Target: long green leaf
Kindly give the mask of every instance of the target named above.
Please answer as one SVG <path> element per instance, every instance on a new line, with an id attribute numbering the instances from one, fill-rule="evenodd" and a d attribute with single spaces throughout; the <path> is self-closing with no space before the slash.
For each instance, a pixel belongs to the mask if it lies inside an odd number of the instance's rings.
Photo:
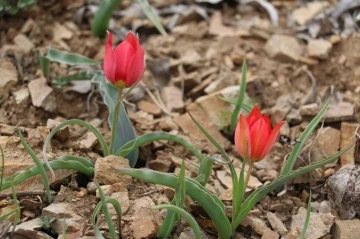
<path id="1" fill-rule="evenodd" d="M 241 210 L 239 214 L 231 223 L 233 231 L 235 231 L 237 227 L 250 211 L 256 204 L 258 202 L 265 197 L 268 193 L 281 186 L 293 179 L 299 176 L 309 172 L 315 169 L 323 166 L 336 160 L 340 156 L 347 151 L 353 146 L 355 142 L 353 142 L 342 150 L 335 154 L 321 161 L 313 163 L 307 166 L 303 167 L 289 173 L 290 174 L 280 176 L 279 178 L 267 185 L 259 188 L 254 191 L 244 202 L 241 207 Z"/>
<path id="2" fill-rule="evenodd" d="M 136 0 L 136 2 L 140 5 L 143 10 L 143 11 L 148 18 L 154 25 L 157 29 L 163 36 L 167 36 L 166 30 L 165 30 L 158 17 L 154 10 L 147 0 Z"/>
<path id="3" fill-rule="evenodd" d="M 187 148 L 190 151 L 197 157 L 200 162 L 202 161 L 203 157 L 202 153 L 196 148 L 184 139 L 176 135 L 171 134 L 166 132 L 154 132 L 144 135 L 143 135 L 133 140 L 128 142 L 119 149 L 115 154 L 117 156 L 127 157 L 130 153 L 137 149 L 141 146 L 146 144 L 152 142 L 159 140 L 167 140 L 175 142 L 180 144 Z M 130 161 L 130 166 L 134 168 L 134 162 Z"/>
<path id="4" fill-rule="evenodd" d="M 329 106 L 330 101 L 329 99 L 315 118 L 311 121 L 302 134 L 299 139 L 291 153 L 280 174 L 281 175 L 285 175 L 289 173 L 293 168 L 297 159 L 303 148 L 306 141 L 311 134 L 315 129 L 318 124 L 324 116 Z"/>
<path id="5" fill-rule="evenodd" d="M 38 60 L 42 71 L 45 78 L 48 78 L 50 69 L 50 60 L 46 57 L 41 54 L 42 53 L 39 53 Z"/>
<path id="6" fill-rule="evenodd" d="M 94 177 L 94 167 L 92 163 L 84 158 L 71 156 L 63 156 L 48 162 L 50 166 L 53 170 L 61 169 L 65 169 L 74 170 L 85 174 L 90 177 Z M 2 187 L 0 189 L 2 191 L 11 187 L 13 181 L 15 186 L 16 185 L 20 184 L 32 177 L 40 174 L 39 167 L 36 165 L 34 165 L 17 172 L 11 176 L 4 178 Z M 41 167 L 47 171 L 50 170 L 46 167 L 44 167 L 46 163 L 42 163 Z"/>
<path id="7" fill-rule="evenodd" d="M 241 106 L 241 108 L 247 112 L 247 113 L 251 112 L 251 111 L 253 108 L 253 104 L 245 104 L 244 102 Z M 237 99 L 232 99 L 230 98 L 218 97 L 225 102 L 235 105 L 237 104 Z"/>
<path id="8" fill-rule="evenodd" d="M 111 239 L 117 239 L 119 238 L 117 234 L 116 235 L 115 227 L 112 221 L 110 213 L 107 206 L 107 201 L 105 197 L 105 195 L 102 189 L 98 183 L 95 183 L 97 187 L 99 194 L 100 199 L 102 203 L 102 209 L 103 213 L 104 213 L 108 228 L 110 233 Z"/>
<path id="9" fill-rule="evenodd" d="M 37 166 L 43 182 L 45 189 L 48 202 L 49 203 L 53 202 L 52 201 L 52 197 L 51 195 L 49 181 L 44 168 L 41 162 L 34 151 L 31 148 L 26 142 L 20 131 L 19 130 L 19 135 L 21 142 L 25 149 L 29 154 L 33 160 L 36 166 Z"/>
<path id="10" fill-rule="evenodd" d="M 20 210 L 20 208 L 16 208 L 12 210 L 5 214 L 0 216 L 0 222 L 1 222 L 7 218 L 9 216 L 19 210 Z"/>
<path id="11" fill-rule="evenodd" d="M 158 210 L 162 209 L 166 209 L 174 212 L 184 218 L 189 224 L 193 230 L 194 234 L 196 239 L 200 239 L 201 237 L 201 232 L 199 227 L 195 219 L 188 213 L 183 209 L 173 205 L 169 204 L 165 204 L 163 205 L 158 205 L 152 208 L 153 209 L 158 209 Z"/>
<path id="12" fill-rule="evenodd" d="M 1 166 L 2 164 L 1 169 L 1 174 L 0 189 L 2 188 L 2 187 L 4 176 L 5 160 L 5 157 L 3 149 L 0 144 L 1 155 L 1 159 L 2 161 Z"/>
<path id="13" fill-rule="evenodd" d="M 136 134 L 131 122 L 125 110 L 124 104 L 121 102 L 119 116 L 117 124 L 118 125 L 115 136 L 114 147 L 112 152 L 116 152 L 123 146 L 130 141 L 136 139 Z M 98 84 L 100 93 L 102 96 L 105 104 L 106 104 L 109 111 L 109 116 L 108 121 L 110 128 L 112 125 L 112 121 L 117 100 L 118 94 L 118 89 L 107 83 L 105 77 L 101 74 L 96 74 L 92 80 L 93 82 Z M 138 157 L 138 149 L 134 149 L 127 157 L 129 161 L 131 167 L 134 167 L 137 161 Z"/>
<path id="14" fill-rule="evenodd" d="M 247 66 L 245 58 L 244 58 L 242 66 L 242 75 L 239 93 L 238 98 L 236 103 L 235 108 L 232 114 L 231 119 L 230 132 L 234 132 L 238 120 L 238 116 L 241 108 L 243 104 L 246 90 L 246 82 L 247 70 Z"/>
<path id="15" fill-rule="evenodd" d="M 96 238 L 99 239 L 104 239 L 98 226 L 98 223 L 97 218 L 103 206 L 102 201 L 100 201 L 96 206 L 93 212 L 92 217 L 92 223 L 95 233 Z M 122 211 L 120 203 L 115 199 L 113 198 L 106 198 L 106 204 L 110 203 L 111 204 L 113 205 L 118 216 L 118 222 L 119 227 L 118 229 L 120 233 L 121 223 L 120 225 L 121 221 Z"/>
<path id="16" fill-rule="evenodd" d="M 44 160 L 48 167 L 49 167 L 48 163 L 47 154 L 46 152 L 49 144 L 50 144 L 52 137 L 60 130 L 64 127 L 69 125 L 73 125 L 76 124 L 82 126 L 87 129 L 94 133 L 94 134 L 97 138 L 102 148 L 104 156 L 108 156 L 108 148 L 104 139 L 100 133 L 95 127 L 84 121 L 75 119 L 71 119 L 61 123 L 53 129 L 45 140 L 42 152 L 43 152 L 43 156 Z M 51 167 L 50 170 L 52 172 Z"/>
<path id="17" fill-rule="evenodd" d="M 205 187 L 206 185 L 207 184 L 212 172 L 212 167 L 215 160 L 211 157 L 204 157 L 202 161 L 201 162 L 196 179 L 195 180 L 199 182 L 201 185 Z"/>
<path id="18" fill-rule="evenodd" d="M 305 219 L 304 226 L 301 233 L 300 238 L 301 239 L 305 239 L 305 237 L 309 223 L 310 219 L 311 209 L 311 203 L 312 193 L 310 189 L 310 191 L 309 198 L 307 208 L 306 218 Z"/>
<path id="19" fill-rule="evenodd" d="M 48 50 L 46 57 L 51 61 L 63 64 L 72 65 L 78 65 L 76 66 L 83 65 L 97 65 L 101 63 L 81 55 L 77 54 L 70 53 L 65 51 L 60 51 L 50 47 Z"/>
<path id="20" fill-rule="evenodd" d="M 202 132 L 209 140 L 218 150 L 222 155 L 228 162 L 232 162 L 231 161 L 229 157 L 226 152 L 216 140 L 212 137 L 198 121 L 189 113 L 188 113 L 191 118 L 197 126 Z"/>
<path id="21" fill-rule="evenodd" d="M 95 15 L 94 18 L 92 26 L 92 32 L 94 36 L 101 38 L 105 37 L 106 33 L 108 29 L 109 22 L 113 12 L 120 4 L 123 0 L 103 0 L 100 5 L 98 10 Z"/>
<path id="22" fill-rule="evenodd" d="M 84 72 L 80 72 L 65 76 L 55 78 L 52 82 L 56 87 L 60 88 L 68 84 L 72 81 L 87 80 L 91 80 L 94 74 L 87 71 L 82 71 Z"/>
<path id="23" fill-rule="evenodd" d="M 171 203 L 170 204 L 177 207 L 182 208 L 183 208 L 183 206 L 186 194 L 184 193 L 186 192 L 185 187 L 185 166 L 184 161 L 183 159 L 177 183 L 175 190 L 175 196 Z M 176 221 L 176 219 L 180 219 L 180 216 L 177 216 L 177 213 L 171 210 L 170 211 L 168 210 L 164 221 L 158 233 L 158 238 L 168 238 L 170 235 L 175 225 Z"/>
<path id="24" fill-rule="evenodd" d="M 186 194 L 189 195 L 201 205 L 208 214 L 212 220 L 218 232 L 220 239 L 230 239 L 232 232 L 230 223 L 228 219 L 225 214 L 225 207 L 222 201 L 216 196 L 208 192 L 208 190 L 195 180 L 185 177 L 185 184 Z M 131 169 L 127 169 L 123 168 L 121 169 L 116 169 L 119 173 L 127 175 L 143 180 L 147 182 L 158 184 L 165 186 L 170 187 L 175 189 L 178 179 L 178 177 L 172 174 L 158 172 L 151 170 Z"/>

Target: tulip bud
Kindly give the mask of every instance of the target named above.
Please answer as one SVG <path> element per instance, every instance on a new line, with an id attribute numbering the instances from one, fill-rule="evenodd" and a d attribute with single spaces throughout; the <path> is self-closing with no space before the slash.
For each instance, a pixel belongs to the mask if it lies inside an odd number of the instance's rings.
<path id="1" fill-rule="evenodd" d="M 275 143 L 281 127 L 284 123 L 284 121 L 279 122 L 276 126 L 272 129 L 268 114 L 263 116 L 257 106 L 254 107 L 248 116 L 246 117 L 240 113 L 240 118 L 236 128 L 234 137 L 236 149 L 240 155 L 249 160 L 253 162 L 262 160 L 269 152 Z"/>
<path id="2" fill-rule="evenodd" d="M 107 42 L 105 46 L 105 54 L 103 66 L 105 76 L 109 82 L 119 89 L 122 89 L 126 87 L 130 87 L 138 81 L 142 75 L 144 71 L 144 51 L 139 42 L 139 38 L 134 36 L 130 31 L 125 40 L 118 45 L 114 50 L 112 44 L 112 34 L 108 31 L 108 38 Z"/>

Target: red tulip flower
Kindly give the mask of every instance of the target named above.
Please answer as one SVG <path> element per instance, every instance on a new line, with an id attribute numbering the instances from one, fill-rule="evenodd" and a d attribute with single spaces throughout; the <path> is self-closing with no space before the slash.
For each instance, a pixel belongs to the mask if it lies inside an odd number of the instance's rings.
<path id="1" fill-rule="evenodd" d="M 275 143 L 281 127 L 284 123 L 284 121 L 280 122 L 272 129 L 268 114 L 263 116 L 257 106 L 254 107 L 248 116 L 246 117 L 240 113 L 240 118 L 235 131 L 235 143 L 236 149 L 240 155 L 246 158 L 252 162 L 259 161 L 263 159 L 269 152 Z"/>
<path id="2" fill-rule="evenodd" d="M 107 42 L 105 46 L 105 54 L 103 66 L 105 75 L 108 81 L 109 81 L 115 86 L 120 89 L 131 86 L 137 82 L 143 74 L 144 70 L 144 51 L 139 42 L 139 38 L 134 36 L 131 32 L 127 35 L 126 39 L 121 43 L 113 50 L 112 43 L 112 35 L 109 31 Z"/>

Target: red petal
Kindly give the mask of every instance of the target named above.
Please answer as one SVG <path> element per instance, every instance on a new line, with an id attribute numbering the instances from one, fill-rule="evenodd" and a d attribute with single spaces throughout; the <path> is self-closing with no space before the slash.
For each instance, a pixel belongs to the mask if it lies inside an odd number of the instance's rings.
<path id="1" fill-rule="evenodd" d="M 264 121 L 265 119 L 266 124 L 268 127 L 267 126 L 268 134 L 269 135 L 270 135 L 272 128 L 271 129 L 271 124 L 270 119 L 268 115 L 264 115 L 266 116 L 263 116 Z"/>
<path id="2" fill-rule="evenodd" d="M 263 150 L 261 157 L 264 158 L 269 152 L 275 143 L 280 129 L 285 122 L 283 121 L 281 121 L 274 127 L 269 137 L 266 145 L 264 149 Z"/>
<path id="3" fill-rule="evenodd" d="M 130 62 L 127 70 L 127 74 L 125 80 L 125 86 L 128 87 L 136 83 L 141 77 L 144 71 L 145 64 L 144 61 L 144 55 L 145 55 L 144 51 L 141 46 L 139 46 L 133 58 Z"/>
<path id="4" fill-rule="evenodd" d="M 112 35 L 109 31 L 108 34 L 108 39 L 105 46 L 105 50 L 103 66 L 105 77 L 110 81 L 114 83 L 115 79 L 116 64 L 116 60 L 114 51 L 112 47 Z"/>
<path id="5" fill-rule="evenodd" d="M 139 45 L 139 38 L 134 36 L 132 32 L 129 32 L 126 37 L 125 41 L 126 41 L 131 44 L 131 45 L 134 49 L 136 51 Z"/>
<path id="6" fill-rule="evenodd" d="M 236 128 L 235 131 L 234 138 L 236 149 L 239 154 L 244 157 L 246 157 L 251 154 L 251 149 L 252 151 L 251 144 L 251 140 L 249 126 L 245 117 L 241 114 L 240 113 L 240 118 Z M 245 154 L 248 152 L 248 155 Z"/>
<path id="7" fill-rule="evenodd" d="M 261 118 L 262 118 L 262 115 L 258 107 L 255 105 L 250 113 L 247 117 L 247 121 L 250 128 L 251 128 L 254 123 Z"/>
<path id="8" fill-rule="evenodd" d="M 252 160 L 257 161 L 262 159 L 261 157 L 265 147 L 267 144 L 270 133 L 268 130 L 268 126 L 266 120 L 262 118 L 261 118 L 253 124 L 254 125 L 250 128 L 251 142 L 251 146 L 252 152 L 251 150 L 250 160 Z"/>
<path id="9" fill-rule="evenodd" d="M 134 49 L 130 43 L 126 41 L 123 41 L 122 43 L 117 46 L 115 50 L 115 54 L 117 62 L 116 73 L 115 71 L 116 80 L 121 80 L 125 81 L 129 64 L 135 53 Z"/>

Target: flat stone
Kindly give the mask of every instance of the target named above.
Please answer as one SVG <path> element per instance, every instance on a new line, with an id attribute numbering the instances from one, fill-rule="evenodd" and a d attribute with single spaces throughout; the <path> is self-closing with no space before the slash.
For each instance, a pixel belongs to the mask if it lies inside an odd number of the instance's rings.
<path id="1" fill-rule="evenodd" d="M 294 19 L 296 23 L 300 25 L 304 25 L 314 18 L 315 16 L 321 12 L 330 5 L 329 4 L 329 3 L 325 1 L 314 1 L 316 2 L 311 2 L 306 5 L 306 6 L 298 8 L 292 12 L 292 18 Z"/>
<path id="2" fill-rule="evenodd" d="M 313 162 L 321 161 L 322 160 L 337 153 L 339 151 L 340 145 L 340 131 L 334 128 L 330 127 L 327 127 L 319 129 L 317 139 L 313 147 L 314 147 L 312 151 L 311 152 L 311 158 Z"/>
<path id="3" fill-rule="evenodd" d="M 23 88 L 19 90 L 14 92 L 13 93 L 14 99 L 15 97 L 16 104 L 27 104 L 27 103 L 30 98 L 30 94 L 28 89 L 27 88 Z"/>
<path id="4" fill-rule="evenodd" d="M 104 158 L 98 158 L 95 163 L 95 170 L 94 168 L 95 174 L 94 181 L 99 183 L 102 184 L 106 184 L 111 185 L 117 183 L 122 183 L 125 185 L 129 184 L 133 181 L 132 180 L 131 176 L 123 175 L 115 171 L 114 167 L 119 168 L 130 168 L 129 164 L 129 160 L 122 157 L 118 157 L 113 155 L 110 155 Z"/>
<path id="5" fill-rule="evenodd" d="M 93 132 L 89 131 L 88 132 L 87 131 L 83 137 L 82 136 L 79 142 L 79 148 L 82 150 L 90 150 L 98 143 L 98 139 L 97 138 L 94 134 Z"/>
<path id="6" fill-rule="evenodd" d="M 152 238 L 156 237 L 158 226 L 155 220 L 151 216 L 147 215 L 142 216 L 137 214 L 136 214 L 134 218 L 132 225 L 131 223 L 131 228 L 133 231 L 133 238 L 136 239 L 143 239 Z"/>
<path id="7" fill-rule="evenodd" d="M 216 153 L 217 149 L 209 142 L 207 138 L 196 125 L 187 113 L 178 116 L 174 118 L 174 122 L 178 125 L 183 132 L 190 137 L 192 142 L 198 147 L 207 151 L 210 153 Z M 221 134 L 216 126 L 212 122 L 208 120 L 208 117 L 205 110 L 198 105 L 192 105 L 188 110 L 196 120 L 202 124 L 202 125 L 212 137 L 219 142 L 220 145 L 225 149 L 230 148 L 230 142 Z"/>
<path id="8" fill-rule="evenodd" d="M 284 35 L 272 35 L 270 39 L 267 42 L 264 48 L 264 49 L 269 56 L 274 59 L 279 61 L 286 62 L 296 62 L 303 54 L 303 48 L 295 37 L 288 36 Z"/>
<path id="9" fill-rule="evenodd" d="M 262 239 L 279 239 L 279 234 L 276 232 L 270 230 L 266 230 L 268 231 L 265 231 L 261 238 Z"/>
<path id="10" fill-rule="evenodd" d="M 285 120 L 292 107 L 291 106 L 289 103 L 290 97 L 289 95 L 285 95 L 278 97 L 278 98 L 275 105 L 271 108 L 271 118 L 272 124 L 275 124 L 281 121 Z"/>
<path id="11" fill-rule="evenodd" d="M 341 102 L 339 103 L 334 105 L 330 105 L 328 110 L 324 116 L 325 122 L 336 122 L 352 120 L 354 117 L 354 105 L 348 102 Z M 320 107 L 315 103 L 310 104 L 301 106 L 299 110 L 302 117 L 315 117 L 318 113 L 320 111 Z"/>
<path id="12" fill-rule="evenodd" d="M 29 18 L 23 25 L 23 27 L 21 29 L 21 33 L 26 34 L 30 32 L 35 28 L 37 27 L 37 23 L 31 18 Z"/>
<path id="13" fill-rule="evenodd" d="M 313 57 L 324 60 L 327 59 L 332 48 L 332 46 L 331 42 L 321 39 L 316 39 L 314 40 L 310 40 L 308 43 L 307 48 L 307 52 L 310 57 Z"/>
<path id="14" fill-rule="evenodd" d="M 73 35 L 73 32 L 69 30 L 69 29 L 62 25 L 57 22 L 54 23 L 53 32 L 53 37 L 54 41 L 67 40 L 71 39 Z"/>
<path id="15" fill-rule="evenodd" d="M 128 192 L 127 190 L 123 192 L 113 192 L 115 193 L 111 194 L 111 198 L 115 198 L 120 204 L 121 205 L 122 215 L 125 215 L 128 211 L 130 206 L 130 202 L 128 194 Z M 109 208 L 109 212 L 113 215 L 117 214 L 116 213 L 115 208 L 114 208 L 111 203 L 108 208 Z"/>
<path id="16" fill-rule="evenodd" d="M 283 223 L 276 215 L 277 214 L 271 213 L 273 212 L 268 212 L 266 215 L 267 218 L 273 230 L 283 236 L 285 236 L 286 235 L 288 231 L 286 227 Z"/>
<path id="17" fill-rule="evenodd" d="M 169 172 L 173 165 L 172 160 L 171 162 L 171 158 L 169 155 L 159 154 L 157 158 L 154 160 L 149 161 L 148 165 L 150 169 L 151 169 L 162 172 Z"/>
<path id="18" fill-rule="evenodd" d="M 172 86 L 165 86 L 161 92 L 162 98 L 166 106 L 170 111 L 181 112 L 183 111 L 185 105 L 183 99 L 183 95 L 180 89 L 176 87 Z"/>
<path id="19" fill-rule="evenodd" d="M 307 230 L 305 238 L 310 239 L 319 239 L 324 237 L 330 235 L 330 230 L 335 220 L 335 217 L 330 214 L 322 214 L 310 212 L 310 219 Z M 306 209 L 304 208 L 300 208 L 297 215 L 292 215 L 291 218 L 290 231 L 297 230 L 301 231 L 304 226 L 306 215 Z"/>
<path id="20" fill-rule="evenodd" d="M 82 231 L 84 226 L 85 226 L 85 219 L 79 215 L 75 213 L 70 203 L 53 203 L 48 206 L 44 208 L 43 208 L 41 216 L 43 217 L 47 216 L 56 218 L 56 220 L 55 221 L 51 223 L 51 227 L 56 233 L 61 234 L 63 231 L 63 225 L 65 222 L 66 228 L 66 232 L 69 233 Z"/>
<path id="21" fill-rule="evenodd" d="M 0 86 L 1 88 L 6 86 L 9 85 L 15 85 L 18 81 L 18 77 L 17 70 L 13 63 L 10 60 L 6 59 L 0 59 Z"/>
<path id="22" fill-rule="evenodd" d="M 30 93 L 33 105 L 37 107 L 41 107 L 45 110 L 50 112 L 54 112 L 56 108 L 56 102 L 55 95 L 52 88 L 47 85 L 47 80 L 44 78 L 40 78 L 33 80 L 28 84 L 28 88 Z"/>
<path id="23" fill-rule="evenodd" d="M 22 34 L 18 34 L 14 39 L 14 42 L 17 47 L 23 52 L 26 53 L 26 54 L 31 52 L 31 50 L 33 50 L 35 46 L 32 42 L 26 35 Z"/>
<path id="24" fill-rule="evenodd" d="M 359 236 L 360 220 L 358 219 L 355 219 L 351 220 L 336 220 L 335 222 L 335 226 L 333 229 L 333 234 L 332 234 L 334 239 L 357 239 Z"/>
<path id="25" fill-rule="evenodd" d="M 162 112 L 160 108 L 155 104 L 148 101 L 143 100 L 139 102 L 138 103 L 137 105 L 139 109 L 143 111 L 154 115 L 157 116 L 161 115 Z"/>
<path id="26" fill-rule="evenodd" d="M 55 133 L 54 138 L 55 138 L 63 142 L 69 138 L 70 134 L 70 128 L 67 126 L 64 127 Z M 47 127 L 51 129 L 52 130 L 61 123 L 61 122 L 52 119 L 48 119 L 47 122 Z"/>
<path id="27" fill-rule="evenodd" d="M 340 135 L 340 150 L 344 149 L 345 148 L 355 139 L 355 132 L 360 125 L 360 124 L 356 123 L 341 122 Z M 340 156 L 341 165 L 351 164 L 355 164 L 355 157 L 356 145 L 353 145 L 349 150 Z"/>
<path id="28" fill-rule="evenodd" d="M 112 185 L 102 185 L 100 186 L 105 196 L 109 197 L 109 196 L 113 194 L 113 190 Z M 98 190 L 96 186 L 96 197 L 99 198 L 100 198 L 99 190 Z"/>
<path id="29" fill-rule="evenodd" d="M 249 215 L 247 216 L 246 216 L 244 220 L 240 223 L 241 226 L 245 226 L 245 227 L 249 226 L 256 232 L 261 235 L 263 235 L 265 232 L 271 230 L 267 227 L 266 222 L 259 218 L 254 216 Z"/>

